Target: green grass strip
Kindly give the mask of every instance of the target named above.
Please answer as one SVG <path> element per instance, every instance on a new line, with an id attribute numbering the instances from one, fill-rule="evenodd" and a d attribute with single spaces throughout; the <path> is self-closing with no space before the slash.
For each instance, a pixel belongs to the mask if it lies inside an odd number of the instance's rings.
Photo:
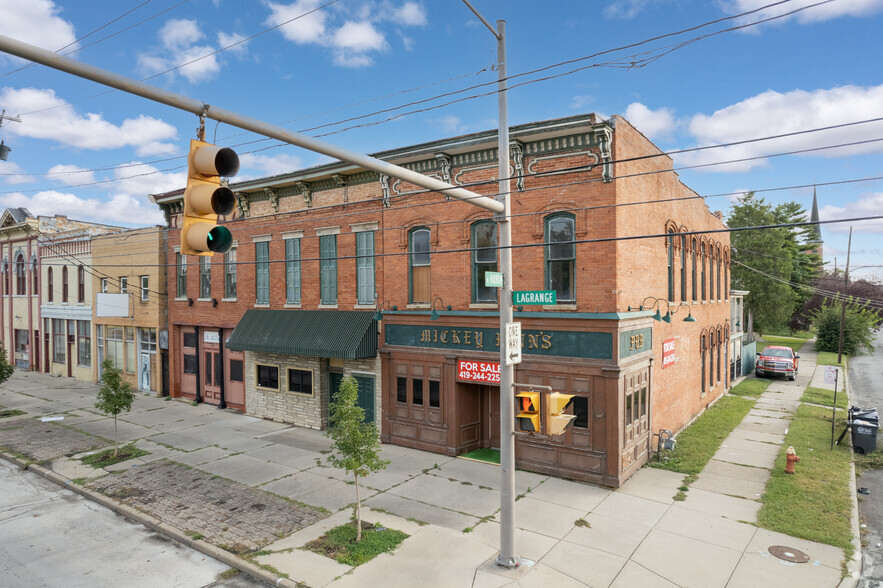
<path id="1" fill-rule="evenodd" d="M 827 406 L 833 406 L 834 396 L 834 391 L 815 387 L 807 387 L 801 401 L 802 402 Z M 847 394 L 841 388 L 837 393 L 837 408 L 846 409 L 848 404 Z"/>
<path id="2" fill-rule="evenodd" d="M 836 445 L 831 451 L 831 411 L 823 408 L 801 405 L 796 412 L 762 499 L 762 506 L 758 514 L 759 526 L 788 535 L 844 548 L 848 560 L 852 553 L 850 474 L 851 454 L 847 444 Z M 786 450 L 789 445 L 794 447 L 801 461 L 795 465 L 796 474 L 784 474 Z M 845 415 L 838 415 L 835 431 L 838 435 L 843 429 Z"/>
<path id="3" fill-rule="evenodd" d="M 695 421 L 677 436 L 676 447 L 667 460 L 658 461 L 654 458 L 648 464 L 652 467 L 688 474 L 699 474 L 718 449 L 722 442 L 744 418 L 754 405 L 755 400 L 736 396 L 725 396 L 705 412 Z"/>
<path id="4" fill-rule="evenodd" d="M 736 386 L 729 391 L 729 395 L 734 396 L 741 396 L 760 397 L 766 390 L 772 381 L 769 380 L 764 380 L 753 378 L 746 378 Z"/>
<path id="5" fill-rule="evenodd" d="M 817 365 L 831 365 L 845 368 L 848 359 L 847 355 L 843 354 L 841 363 L 837 363 L 837 358 L 838 354 L 834 352 L 828 352 L 822 351 L 818 353 Z"/>
<path id="6" fill-rule="evenodd" d="M 806 339 L 791 337 L 764 335 L 762 339 L 767 345 L 771 345 L 791 347 L 796 353 L 800 350 L 806 341 Z M 758 351 L 761 351 L 761 347 L 758 345 Z"/>

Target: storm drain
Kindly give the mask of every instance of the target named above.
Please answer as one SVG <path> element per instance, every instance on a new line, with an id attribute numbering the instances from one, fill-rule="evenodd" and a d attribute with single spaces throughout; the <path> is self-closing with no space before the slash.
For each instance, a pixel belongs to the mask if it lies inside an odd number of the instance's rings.
<path id="1" fill-rule="evenodd" d="M 810 559 L 808 555 L 796 549 L 786 546 L 777 545 L 769 547 L 769 552 L 774 556 L 782 560 L 793 563 L 807 563 Z"/>

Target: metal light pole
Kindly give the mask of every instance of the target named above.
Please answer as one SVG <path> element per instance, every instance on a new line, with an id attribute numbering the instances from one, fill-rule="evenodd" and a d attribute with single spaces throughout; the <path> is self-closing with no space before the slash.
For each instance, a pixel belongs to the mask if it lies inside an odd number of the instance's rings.
<path id="1" fill-rule="evenodd" d="M 497 39 L 498 101 L 499 120 L 498 143 L 498 194 L 496 199 L 503 204 L 503 211 L 494 213 L 498 228 L 498 248 L 500 271 L 503 275 L 503 285 L 499 292 L 500 326 L 500 462 L 501 471 L 500 550 L 496 561 L 498 565 L 510 568 L 517 567 L 520 563 L 515 551 L 514 524 L 515 493 L 514 420 L 514 366 L 507 365 L 506 350 L 506 324 L 513 322 L 512 291 L 512 263 L 511 246 L 508 107 L 506 65 L 505 20 L 498 20 L 496 31 L 467 0 L 462 0 Z"/>

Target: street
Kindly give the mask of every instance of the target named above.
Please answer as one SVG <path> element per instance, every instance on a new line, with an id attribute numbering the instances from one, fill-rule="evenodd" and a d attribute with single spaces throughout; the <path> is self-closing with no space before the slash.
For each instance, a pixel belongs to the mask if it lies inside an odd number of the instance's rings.
<path id="1" fill-rule="evenodd" d="M 863 534 L 863 566 L 861 587 L 866 588 L 878 588 L 883 586 L 883 532 L 883 502 L 880 498 L 883 494 L 883 470 L 868 470 L 858 477 L 856 483 L 859 488 L 864 487 L 871 491 L 868 496 L 859 495 L 859 509 L 860 521 L 868 526 Z M 877 333 L 874 352 L 852 358 L 849 363 L 850 402 L 861 407 L 876 407 L 883 410 L 883 329 Z"/>
<path id="2" fill-rule="evenodd" d="M 0 543 L 0 572 L 5 586 L 120 586 L 129 585 L 167 587 L 236 586 L 240 587 L 264 585 L 241 573 L 229 579 L 220 579 L 229 566 L 115 514 L 111 511 L 30 472 L 21 470 L 4 461 L 0 461 L 0 532 L 4 540 Z"/>

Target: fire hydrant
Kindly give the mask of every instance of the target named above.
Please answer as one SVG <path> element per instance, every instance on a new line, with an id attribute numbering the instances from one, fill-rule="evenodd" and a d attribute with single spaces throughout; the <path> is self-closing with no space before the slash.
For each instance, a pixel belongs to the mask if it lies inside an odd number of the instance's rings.
<path id="1" fill-rule="evenodd" d="M 789 446 L 786 452 L 786 462 L 785 473 L 790 474 L 794 474 L 795 472 L 794 465 L 800 461 L 800 458 L 797 456 L 793 446 Z"/>

